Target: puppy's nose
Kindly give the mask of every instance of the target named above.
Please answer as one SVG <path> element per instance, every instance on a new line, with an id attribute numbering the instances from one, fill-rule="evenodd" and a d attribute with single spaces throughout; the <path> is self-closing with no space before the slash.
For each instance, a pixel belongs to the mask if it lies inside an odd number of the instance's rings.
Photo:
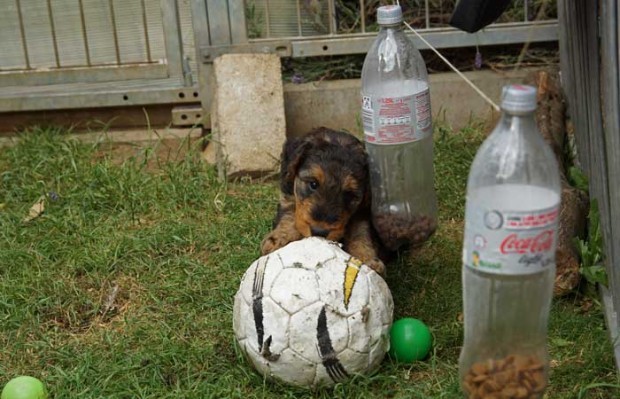
<path id="1" fill-rule="evenodd" d="M 327 237 L 330 232 L 330 230 L 321 228 L 319 227 L 311 227 L 311 232 L 313 236 Z"/>

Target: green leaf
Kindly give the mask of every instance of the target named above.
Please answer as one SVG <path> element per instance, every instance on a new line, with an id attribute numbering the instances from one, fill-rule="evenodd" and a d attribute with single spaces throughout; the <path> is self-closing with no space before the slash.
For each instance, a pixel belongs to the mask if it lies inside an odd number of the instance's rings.
<path id="1" fill-rule="evenodd" d="M 574 342 L 569 341 L 565 339 L 558 337 L 551 339 L 551 343 L 553 346 L 560 347 L 565 347 L 570 346 L 574 344 Z"/>
<path id="2" fill-rule="evenodd" d="M 588 179 L 582 171 L 578 168 L 574 166 L 570 166 L 568 170 L 568 179 L 571 185 L 583 191 L 588 192 L 589 188 L 589 184 Z"/>
<path id="3" fill-rule="evenodd" d="M 604 267 L 599 265 L 589 266 L 580 268 L 581 274 L 585 277 L 587 281 L 593 284 L 599 283 L 605 286 L 609 285 L 608 284 L 608 280 L 606 271 Z"/>

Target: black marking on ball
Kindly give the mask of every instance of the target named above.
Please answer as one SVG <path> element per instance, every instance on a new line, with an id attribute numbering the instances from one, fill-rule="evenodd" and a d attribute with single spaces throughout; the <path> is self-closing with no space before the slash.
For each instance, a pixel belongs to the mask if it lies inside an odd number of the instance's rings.
<path id="1" fill-rule="evenodd" d="M 270 335 L 265 341 L 263 346 L 261 350 L 261 354 L 266 360 L 274 362 L 278 360 L 280 356 L 280 354 L 276 354 L 272 353 L 270 349 L 272 340 L 272 336 Z"/>
<path id="2" fill-rule="evenodd" d="M 264 274 L 266 265 L 268 258 L 263 263 L 259 263 L 256 268 L 253 282 L 252 295 L 253 300 L 252 303 L 253 316 L 257 335 L 258 345 L 258 352 L 261 353 L 263 348 L 264 331 L 263 318 L 263 307 L 262 300 L 263 296 L 262 289 L 263 291 Z"/>
<path id="3" fill-rule="evenodd" d="M 322 360 L 322 363 L 331 379 L 335 382 L 343 381 L 349 377 L 348 373 L 340 362 L 332 345 L 331 339 L 327 325 L 326 308 L 324 305 L 317 319 L 317 337 L 319 354 Z"/>

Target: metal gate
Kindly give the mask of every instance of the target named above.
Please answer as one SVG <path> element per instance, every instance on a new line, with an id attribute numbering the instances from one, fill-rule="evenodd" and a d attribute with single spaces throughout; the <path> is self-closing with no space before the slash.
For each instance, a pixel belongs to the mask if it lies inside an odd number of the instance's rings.
<path id="1" fill-rule="evenodd" d="M 195 0 L 192 8 L 196 18 L 193 24 L 203 26 L 204 46 L 199 49 L 202 61 L 206 63 L 224 52 L 265 51 L 274 51 L 284 56 L 300 57 L 365 53 L 378 30 L 375 22 L 367 19 L 380 4 L 397 2 L 390 0 Z M 446 18 L 431 17 L 431 3 L 440 4 L 445 16 L 449 16 L 457 0 L 399 0 L 403 8 L 405 19 L 412 21 L 412 25 L 435 47 L 439 48 L 493 45 L 557 40 L 557 19 L 542 20 L 535 14 L 543 8 L 555 10 L 555 2 L 550 0 L 516 0 L 512 9 L 515 16 L 511 22 L 496 23 L 475 34 L 467 34 L 449 26 Z M 424 43 L 414 38 L 419 49 L 427 48 Z"/>
<path id="2" fill-rule="evenodd" d="M 40 110 L 168 103 L 197 101 L 197 87 L 193 87 L 190 67 L 183 48 L 180 10 L 189 16 L 189 7 L 182 8 L 173 0 L 0 0 L 1 9 L 0 20 L 0 111 Z"/>
<path id="3" fill-rule="evenodd" d="M 380 4 L 394 2 L 386 0 L 0 0 L 3 12 L 0 20 L 0 112 L 115 106 L 199 102 L 208 115 L 212 97 L 212 62 L 220 54 L 246 52 L 272 52 L 284 57 L 303 57 L 365 53 L 375 36 L 376 24 L 367 16 Z M 458 31 L 431 13 L 432 6 L 437 4 L 449 14 L 457 0 L 400 0 L 408 20 L 436 48 L 480 46 L 557 40 L 557 19 L 541 20 L 535 14 L 541 3 L 556 10 L 553 0 L 516 0 L 513 8 L 516 19 L 491 25 L 479 33 L 469 34 Z M 427 46 L 418 39 L 412 37 L 421 50 Z"/>
<path id="4" fill-rule="evenodd" d="M 275 53 L 283 57 L 305 57 L 331 55 L 362 54 L 368 50 L 376 34 L 377 26 L 365 16 L 381 4 L 393 4 L 393 0 L 192 0 L 192 12 L 195 34 L 196 50 L 200 76 L 200 89 L 203 109 L 209 110 L 211 103 L 212 75 L 211 64 L 217 56 L 228 53 L 261 52 Z M 558 37 L 557 19 L 539 20 L 535 6 L 556 8 L 555 1 L 545 0 L 527 0 L 515 1 L 513 7 L 522 15 L 521 20 L 494 24 L 475 34 L 468 34 L 449 27 L 445 21 L 436 22 L 431 19 L 430 2 L 444 4 L 447 12 L 451 12 L 457 0 L 400 0 L 406 18 L 412 18 L 420 22 L 412 24 L 435 48 L 445 48 L 556 41 Z M 426 49 L 427 45 L 412 35 L 414 41 L 419 49 Z M 348 17 L 351 22 L 348 26 L 343 26 L 343 20 Z"/>

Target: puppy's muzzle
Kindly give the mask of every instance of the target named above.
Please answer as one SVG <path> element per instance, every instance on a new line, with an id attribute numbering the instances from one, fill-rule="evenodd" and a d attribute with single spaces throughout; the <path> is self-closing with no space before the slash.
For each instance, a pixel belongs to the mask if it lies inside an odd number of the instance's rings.
<path id="1" fill-rule="evenodd" d="M 313 226 L 310 228 L 312 236 L 317 236 L 324 237 L 324 238 L 328 236 L 331 231 L 320 227 Z"/>

